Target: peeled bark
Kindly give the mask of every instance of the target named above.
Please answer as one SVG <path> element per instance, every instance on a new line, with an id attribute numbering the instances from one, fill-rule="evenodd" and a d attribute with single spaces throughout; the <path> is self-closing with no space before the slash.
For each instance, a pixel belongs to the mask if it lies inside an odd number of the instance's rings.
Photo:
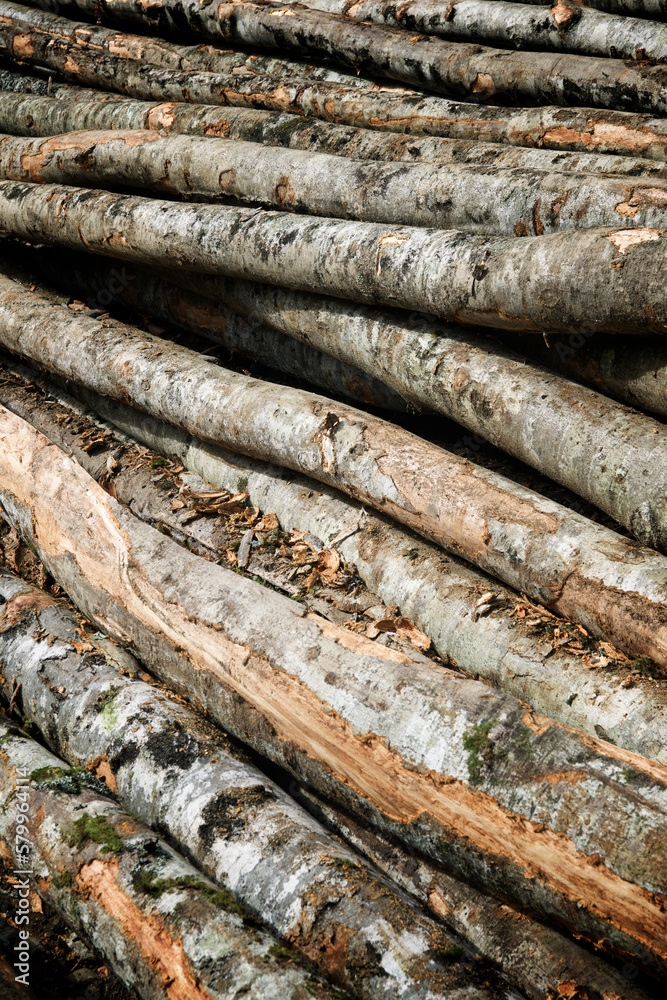
<path id="1" fill-rule="evenodd" d="M 155 130 L 86 131 L 36 139 L 0 135 L 0 179 L 81 186 L 146 189 L 197 200 L 228 200 L 327 217 L 518 236 L 541 235 L 567 229 L 618 224 L 658 228 L 667 225 L 667 180 L 628 179 L 562 172 L 486 167 L 479 164 L 395 164 L 357 160 L 300 150 L 289 150 L 221 138 L 182 136 L 160 137 Z"/>
<path id="2" fill-rule="evenodd" d="M 481 974 L 468 959 L 447 969 L 437 962 L 436 953 L 458 944 L 443 929 L 422 914 L 320 826 L 223 737 L 186 707 L 144 682 L 122 676 L 87 632 L 82 631 L 70 609 L 5 571 L 0 571 L 0 590 L 11 625 L 0 633 L 2 684 L 8 695 L 20 682 L 22 711 L 43 731 L 52 749 L 76 768 L 86 768 L 105 781 L 124 809 L 165 837 L 214 881 L 229 890 L 230 902 L 262 919 L 323 974 L 358 997 L 446 998 Z M 409 924 L 411 935 L 401 933 Z"/>
<path id="3" fill-rule="evenodd" d="M 91 251 L 138 263 L 248 278 L 362 302 L 413 309 L 454 321 L 542 334 L 544 330 L 583 332 L 663 333 L 667 327 L 667 305 L 663 269 L 663 248 L 667 239 L 662 230 L 597 228 L 530 238 L 493 237 L 424 229 L 342 221 L 240 208 L 183 204 L 62 186 L 0 181 L 0 229 L 26 240 Z"/>
<path id="4" fill-rule="evenodd" d="M 667 57 L 667 25 L 639 18 L 614 15 L 583 6 L 580 0 L 558 0 L 543 5 L 509 0 L 451 0 L 447 4 L 437 0 L 410 0 L 400 5 L 390 0 L 299 0 L 302 6 L 352 18 L 456 40 L 474 41 L 508 48 L 559 51 L 618 59 L 664 61 Z M 51 6 L 50 0 L 41 1 Z"/>
<path id="5" fill-rule="evenodd" d="M 537 338 L 529 337 L 518 338 L 512 342 L 530 357 L 572 378 L 596 388 L 613 398 L 662 417 L 667 417 L 667 353 L 662 338 L 646 338 L 638 342 L 636 338 L 592 336 L 586 339 L 575 335 L 570 337 L 557 336 L 549 339 L 549 345 Z"/>
<path id="6" fill-rule="evenodd" d="M 178 103 L 172 104 L 144 102 L 89 89 L 54 85 L 53 96 L 30 96 L 26 93 L 0 93 L 0 131 L 11 135 L 44 136 L 89 129 L 152 129 L 164 135 L 206 135 L 346 157 L 356 160 L 405 161 L 413 163 L 473 164 L 488 167 L 629 175 L 634 177 L 667 179 L 667 168 L 662 164 L 631 156 L 614 156 L 601 153 L 580 153 L 435 137 L 406 136 L 314 120 L 287 113 Z M 20 90 L 23 77 L 12 73 L 15 78 L 7 89 Z M 43 85 L 39 94 L 46 94 L 46 82 L 30 77 Z"/>
<path id="7" fill-rule="evenodd" d="M 384 76 L 439 92 L 482 99 L 499 98 L 538 104 L 578 104 L 662 114 L 667 108 L 665 93 L 666 74 L 662 66 L 641 66 L 617 60 L 565 54 L 526 53 L 442 40 L 431 35 L 411 34 L 400 28 L 391 28 L 315 10 L 259 0 L 232 0 L 203 4 L 197 0 L 174 0 L 151 3 L 149 11 L 141 0 L 42 0 L 47 8 L 104 17 L 165 30 L 182 30 L 184 23 L 189 30 L 212 40 L 291 51 L 301 55 L 327 57 L 376 76 Z"/>
<path id="8" fill-rule="evenodd" d="M 29 884 L 21 891 L 40 894 L 98 952 L 125 984 L 147 1000 L 170 996 L 199 1000 L 234 997 L 241 985 L 252 1000 L 305 1000 L 313 995 L 332 1000 L 336 992 L 292 963 L 287 967 L 271 954 L 277 945 L 276 939 L 248 924 L 229 907 L 229 898 L 147 828 L 123 811 L 88 774 L 70 768 L 59 758 L 0 719 L 0 846 Z M 20 607 L 10 607 L 0 620 L 0 627 L 7 628 L 8 614 L 20 617 Z"/>
<path id="9" fill-rule="evenodd" d="M 634 959 L 659 976 L 667 972 L 665 889 L 667 768 L 534 715 L 517 701 L 408 654 L 385 650 L 309 614 L 299 614 L 298 605 L 226 569 L 196 557 L 129 514 L 66 456 L 26 424 L 4 410 L 2 418 L 3 461 L 0 473 L 0 493 L 6 518 L 29 540 L 47 568 L 97 626 L 128 641 L 163 680 L 210 713 L 222 726 L 324 794 L 473 881 L 562 923 L 618 955 Z"/>
<path id="10" fill-rule="evenodd" d="M 474 465 L 387 422 L 313 394 L 260 381 L 211 364 L 193 352 L 111 320 L 99 321 L 74 312 L 5 277 L 0 280 L 0 339 L 5 347 L 49 370 L 104 395 L 127 402 L 206 441 L 301 472 L 344 491 L 383 512 L 565 616 L 573 616 L 586 627 L 662 663 L 667 662 L 667 559 L 496 474 Z M 663 522 L 664 504 L 643 515 L 654 531 Z"/>
<path id="11" fill-rule="evenodd" d="M 412 407 L 445 415 L 599 507 L 631 531 L 636 530 L 636 498 L 659 497 L 663 488 L 667 431 L 661 423 L 527 361 L 525 356 L 461 327 L 438 325 L 420 318 L 351 306 L 338 300 L 291 292 L 277 287 L 201 276 L 183 278 L 192 290 L 180 289 L 167 279 L 142 270 L 123 268 L 122 277 L 112 264 L 90 262 L 88 255 L 65 255 L 51 250 L 27 256 L 51 282 L 95 303 L 96 292 L 111 301 L 110 287 L 118 288 L 118 301 L 232 347 L 237 341 L 235 327 L 239 313 L 253 322 L 266 324 L 368 374 L 379 386 L 385 384 Z M 262 326 L 257 334 L 270 341 L 271 330 Z M 540 337 L 545 357 L 558 348 L 547 348 Z M 655 385 L 662 384 L 650 368 Z M 642 353 L 646 364 L 650 347 Z"/>

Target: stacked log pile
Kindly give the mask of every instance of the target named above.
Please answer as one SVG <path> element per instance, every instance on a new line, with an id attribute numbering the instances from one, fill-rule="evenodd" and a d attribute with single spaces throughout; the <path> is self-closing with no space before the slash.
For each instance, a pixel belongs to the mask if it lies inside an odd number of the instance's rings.
<path id="1" fill-rule="evenodd" d="M 0 854 L 18 895 L 4 940 L 16 940 L 15 989 L 42 995 L 30 969 L 30 905 L 55 911 L 137 997 L 404 1000 L 648 1000 L 667 983 L 667 205 L 667 5 L 660 0 L 524 3 L 507 0 L 308 0 L 304 2 L 156 0 L 0 0 Z M 0 990 L 14 987 L 5 961 Z"/>

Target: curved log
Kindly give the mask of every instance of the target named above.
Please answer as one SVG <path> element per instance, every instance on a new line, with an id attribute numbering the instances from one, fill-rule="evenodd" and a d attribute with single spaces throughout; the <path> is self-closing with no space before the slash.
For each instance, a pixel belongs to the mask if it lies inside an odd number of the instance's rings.
<path id="1" fill-rule="evenodd" d="M 658 229 L 667 225 L 667 181 L 488 167 L 477 164 L 388 164 L 212 137 L 175 136 L 161 137 L 155 130 L 110 130 L 105 132 L 87 131 L 36 139 L 0 135 L 0 178 L 4 180 L 67 184 L 84 187 L 148 189 L 197 201 L 226 199 L 319 216 L 517 236 L 549 234 L 567 229 L 619 225 Z"/>

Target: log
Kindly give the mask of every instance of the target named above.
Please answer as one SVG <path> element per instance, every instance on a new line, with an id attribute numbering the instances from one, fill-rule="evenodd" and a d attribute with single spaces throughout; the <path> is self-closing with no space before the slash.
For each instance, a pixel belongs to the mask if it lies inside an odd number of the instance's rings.
<path id="1" fill-rule="evenodd" d="M 346 157 L 355 160 L 406 161 L 413 163 L 477 164 L 484 167 L 510 168 L 624 175 L 635 177 L 667 179 L 667 169 L 662 163 L 632 156 L 614 156 L 602 153 L 582 153 L 507 145 L 463 139 L 402 135 L 320 121 L 287 113 L 180 103 L 164 104 L 123 98 L 119 95 L 66 85 L 53 85 L 51 97 L 46 95 L 46 82 L 12 73 L 12 79 L 6 88 L 20 90 L 24 80 L 33 80 L 42 85 L 40 94 L 0 92 L 0 131 L 12 135 L 45 136 L 90 129 L 153 129 L 164 135 L 206 135 Z"/>
<path id="2" fill-rule="evenodd" d="M 128 987 L 147 999 L 167 995 L 199 1000 L 229 997 L 242 984 L 249 999 L 262 1000 L 269 996 L 335 1000 L 336 992 L 291 961 L 287 965 L 274 955 L 281 952 L 277 940 L 238 916 L 226 895 L 151 831 L 118 807 L 100 783 L 74 768 L 0 718 L 0 846 L 23 876 L 22 900 L 37 892 L 88 942 Z M 13 607 L 8 612 L 20 618 L 20 607 Z M 224 961 L 211 961 L 211 956 L 224 956 Z M 27 911 L 18 900 L 19 913 Z M 1 626 L 8 625 L 6 611 Z"/>
<path id="3" fill-rule="evenodd" d="M 662 417 L 667 417 L 667 355 L 663 341 L 656 337 L 644 338 L 638 342 L 637 338 L 615 337 L 610 339 L 600 335 L 593 335 L 583 339 L 575 335 L 568 337 L 557 336 L 549 340 L 549 346 L 538 338 L 518 337 L 511 343 L 531 357 L 571 378 L 595 388 L 615 399 Z"/>
<path id="4" fill-rule="evenodd" d="M 632 16 L 645 17 L 659 19 L 663 18 L 667 12 L 667 3 L 663 0 L 587 0 L 586 6 L 592 8 L 624 16 Z M 530 0 L 537 4 L 552 5 L 553 0 Z M 525 0 L 517 0 L 517 2 L 525 2 Z"/>
<path id="5" fill-rule="evenodd" d="M 186 30 L 214 41 L 269 48 L 310 56 L 329 58 L 375 76 L 389 78 L 437 92 L 459 96 L 539 104 L 580 105 L 663 114 L 667 108 L 664 67 L 588 56 L 540 52 L 522 53 L 470 43 L 452 42 L 429 35 L 412 33 L 316 10 L 300 5 L 277 4 L 266 0 L 229 0 L 225 3 L 178 0 L 151 3 L 149 12 L 141 0 L 39 0 L 47 9 L 90 16 L 162 30 Z"/>
<path id="6" fill-rule="evenodd" d="M 440 136 L 520 146 L 643 157 L 664 162 L 667 158 L 667 129 L 664 120 L 647 115 L 608 111 L 551 107 L 508 109 L 449 101 L 439 97 L 424 97 L 369 90 L 353 89 L 327 82 L 277 84 L 274 78 L 255 76 L 251 80 L 218 78 L 213 74 L 182 74 L 109 56 L 102 57 L 80 47 L 74 52 L 18 27 L 12 28 L 10 18 L 7 23 L 0 22 L 0 46 L 16 60 L 30 64 L 40 61 L 74 83 L 86 82 L 103 90 L 111 88 L 138 98 L 165 101 L 210 103 L 286 112 L 333 122 L 402 134 Z M 34 51 L 36 43 L 42 45 L 38 54 Z"/>
<path id="7" fill-rule="evenodd" d="M 90 263 L 89 254 L 69 255 L 47 250 L 26 255 L 26 263 L 36 265 L 46 280 L 92 303 L 110 304 L 112 288 L 117 289 L 116 302 L 147 312 L 162 321 L 234 347 L 236 316 L 245 315 L 251 323 L 265 323 L 266 339 L 271 338 L 270 326 L 319 350 L 371 376 L 373 384 L 388 385 L 407 405 L 420 411 L 439 412 L 592 503 L 633 532 L 637 496 L 660 496 L 667 446 L 667 432 L 661 423 L 536 365 L 494 340 L 459 326 L 429 323 L 426 318 L 368 309 L 333 299 L 292 292 L 274 286 L 183 274 L 180 279 L 190 288 L 180 289 L 169 280 L 170 271 L 159 277 L 148 271 L 124 267 L 120 281 L 118 268 L 104 261 Z M 644 380 L 662 385 L 648 363 L 650 346 L 640 353 L 649 374 Z M 552 351 L 540 337 L 545 362 Z M 647 470 L 654 469 L 656 477 L 652 488 Z"/>
<path id="8" fill-rule="evenodd" d="M 8 572 L 0 569 L 0 589 L 9 625 L 0 634 L 2 662 L 0 684 L 8 696 L 21 684 L 21 709 L 44 733 L 52 750 L 81 772 L 86 768 L 105 782 L 123 808 L 164 837 L 235 901 L 238 908 L 264 921 L 322 975 L 359 997 L 443 998 L 484 974 L 494 977 L 489 987 L 502 988 L 497 976 L 467 955 L 449 968 L 436 956 L 462 944 L 433 921 L 329 834 L 221 734 L 167 694 L 138 679 L 124 677 L 89 632 L 81 628 L 71 610 Z M 369 936 L 375 945 L 369 954 Z M 401 933 L 409 924 L 411 935 Z M 482 990 L 480 998 L 494 995 Z"/>
<path id="9" fill-rule="evenodd" d="M 98 628 L 126 639 L 164 682 L 205 710 L 228 731 L 329 798 L 469 880 L 569 928 L 605 949 L 664 978 L 667 970 L 665 891 L 667 768 L 537 716 L 514 699 L 408 653 L 385 650 L 309 614 L 299 614 L 298 605 L 221 566 L 202 560 L 135 518 L 100 488 L 79 466 L 19 418 L 1 410 L 0 495 L 5 518 L 28 540 L 54 577 Z"/>
<path id="10" fill-rule="evenodd" d="M 659 554 L 571 512 L 560 505 L 380 419 L 304 391 L 260 381 L 210 363 L 196 353 L 112 320 L 102 321 L 77 313 L 6 277 L 0 277 L 0 342 L 8 349 L 58 375 L 136 407 L 206 441 L 287 467 L 333 486 L 378 509 L 542 603 L 638 655 L 647 655 L 661 663 L 667 662 L 667 560 Z M 665 508 L 651 510 L 651 524 L 657 524 Z"/>
<path id="11" fill-rule="evenodd" d="M 396 164 L 359 160 L 302 150 L 290 150 L 216 137 L 160 136 L 153 130 L 114 130 L 85 131 L 44 138 L 24 138 L 0 135 L 0 179 L 38 183 L 72 184 L 80 187 L 145 189 L 194 201 L 211 200 L 264 206 L 327 217 L 515 236 L 542 235 L 569 229 L 619 225 L 659 229 L 667 224 L 667 179 L 624 178 L 466 164 Z"/>
<path id="12" fill-rule="evenodd" d="M 553 619 L 547 631 L 536 632 L 533 626 L 522 628 L 522 620 L 539 621 L 539 609 L 529 606 L 512 591 L 378 515 L 364 510 L 337 491 L 263 463 L 208 446 L 125 405 L 69 385 L 98 416 L 164 456 L 181 461 L 194 475 L 191 488 L 237 491 L 241 485 L 256 508 L 276 514 L 285 531 L 305 531 L 321 541 L 323 547 L 334 546 L 387 606 L 395 604 L 430 637 L 445 662 L 514 695 L 552 718 L 667 765 L 667 720 L 664 679 L 658 671 L 641 671 L 604 645 L 585 637 L 578 626 Z M 66 420 L 69 413 L 90 419 L 90 411 L 50 382 L 44 383 L 35 370 L 5 366 L 6 373 L 16 372 L 21 383 L 39 384 L 65 408 L 52 415 L 12 378 L 0 384 L 0 401 L 68 452 L 96 479 L 108 481 L 107 459 L 117 451 L 118 439 L 93 457 L 87 453 L 87 440 L 79 439 Z M 207 518 L 183 527 L 163 492 L 120 475 L 112 478 L 118 497 L 143 519 L 165 528 L 192 551 L 219 559 L 220 543 Z M 249 572 L 261 576 L 262 568 L 252 559 Z M 589 654 L 581 654 L 575 643 L 586 641 Z M 555 636 L 555 626 L 561 627 L 561 640 Z"/>
<path id="13" fill-rule="evenodd" d="M 576 0 L 561 0 L 539 4 L 506 0 L 451 0 L 447 5 L 435 0 L 414 0 L 398 5 L 388 0 L 363 0 L 354 4 L 347 0 L 299 0 L 302 6 L 348 17 L 459 41 L 474 41 L 510 49 L 559 51 L 617 59 L 663 61 L 667 58 L 667 25 L 636 17 L 621 16 L 593 9 Z"/>
<path id="14" fill-rule="evenodd" d="M 0 181 L 0 230 L 29 241 L 86 250 L 132 262 L 253 279 L 365 303 L 413 309 L 458 322 L 541 334 L 545 331 L 663 334 L 667 326 L 667 305 L 663 276 L 663 247 L 667 239 L 662 230 L 594 228 L 529 238 L 494 237 L 407 227 L 326 219 L 244 208 L 183 204 L 71 187 Z"/>

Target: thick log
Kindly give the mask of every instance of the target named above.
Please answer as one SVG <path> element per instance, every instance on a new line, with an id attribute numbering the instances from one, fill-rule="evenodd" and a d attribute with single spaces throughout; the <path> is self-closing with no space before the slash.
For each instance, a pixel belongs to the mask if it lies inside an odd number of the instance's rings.
<path id="1" fill-rule="evenodd" d="M 209 363 L 194 352 L 112 320 L 101 321 L 75 312 L 4 276 L 0 280 L 0 339 L 5 347 L 60 376 L 135 406 L 204 440 L 293 469 L 331 485 L 376 508 L 558 612 L 573 617 L 595 633 L 663 663 L 667 661 L 666 558 L 573 513 L 558 504 L 369 414 L 303 391 L 263 382 Z M 665 506 L 651 509 L 649 523 L 656 528 Z"/>
<path id="2" fill-rule="evenodd" d="M 534 337 L 519 337 L 510 342 L 529 356 L 569 377 L 600 390 L 613 398 L 662 417 L 667 417 L 667 353 L 662 338 L 637 339 L 620 336 L 612 338 L 596 335 L 585 338 L 574 335 L 569 337 L 555 336 L 548 344 Z"/>
<path id="3" fill-rule="evenodd" d="M 586 7 L 588 7 L 623 16 L 635 16 L 659 19 L 664 18 L 667 13 L 667 3 L 663 0 L 587 0 Z M 551 6 L 554 0 L 530 0 L 536 4 Z M 517 2 L 525 2 L 525 0 L 517 0 Z"/>
<path id="4" fill-rule="evenodd" d="M 338 123 L 396 133 L 447 137 L 522 146 L 645 157 L 663 162 L 667 159 L 667 127 L 662 119 L 644 115 L 584 108 L 580 109 L 549 107 L 509 109 L 454 102 L 438 97 L 425 97 L 350 88 L 326 82 L 276 84 L 275 78 L 255 76 L 248 82 L 237 76 L 233 81 L 202 73 L 184 74 L 109 56 L 103 57 L 80 47 L 74 51 L 65 45 L 57 46 L 19 26 L 12 28 L 0 21 L 0 44 L 18 62 L 42 62 L 71 81 L 114 90 L 137 98 L 167 101 L 219 104 L 292 113 Z M 44 43 L 36 54 L 35 44 Z"/>
<path id="5" fill-rule="evenodd" d="M 133 262 L 246 278 L 368 303 L 414 309 L 448 320 L 542 334 L 546 330 L 577 332 L 663 333 L 667 327 L 667 306 L 663 270 L 664 231 L 596 228 L 529 238 L 493 237 L 417 228 L 325 219 L 242 208 L 183 204 L 69 187 L 0 181 L 0 229 L 26 240 L 91 251 Z"/>
<path id="6" fill-rule="evenodd" d="M 539 620 L 538 609 L 527 607 L 517 594 L 376 514 L 368 512 L 338 492 L 272 466 L 204 444 L 125 405 L 69 385 L 97 415 L 168 458 L 176 457 L 195 475 L 191 488 L 237 491 L 241 485 L 256 508 L 276 514 L 285 531 L 305 531 L 338 550 L 387 606 L 395 604 L 430 637 L 444 661 L 513 694 L 547 716 L 667 765 L 667 718 L 664 683 L 623 664 L 607 646 L 587 639 L 589 653 L 585 656 L 575 645 L 583 639 L 580 628 L 555 620 L 543 635 L 522 627 L 522 616 Z M 109 451 L 88 455 L 86 443 L 64 424 L 60 409 L 52 417 L 11 379 L 0 385 L 0 401 L 74 456 L 93 477 L 106 480 L 107 457 L 117 451 L 114 437 Z M 121 476 L 113 479 L 119 497 L 143 518 L 162 526 L 191 549 L 215 559 L 220 547 L 214 530 L 199 521 L 184 529 L 163 494 L 142 485 L 139 498 L 132 504 L 132 486 Z M 44 383 L 34 369 L 13 368 L 21 380 L 39 384 L 65 407 L 65 412 L 90 417 L 88 411 L 51 383 Z M 555 636 L 555 627 L 561 626 L 561 637 L 574 636 L 568 643 Z M 262 569 L 251 559 L 248 570 L 254 575 Z"/>
<path id="7" fill-rule="evenodd" d="M 154 833 L 119 808 L 100 783 L 76 770 L 4 721 L 0 720 L 0 846 L 24 877 L 23 900 L 38 892 L 104 959 L 125 984 L 147 1000 L 165 996 L 202 1000 L 229 998 L 243 984 L 246 996 L 255 1000 L 284 997 L 333 999 L 337 992 L 298 967 L 294 960 L 288 966 L 273 955 L 280 950 L 275 938 L 249 924 L 230 907 L 229 898 Z M 21 612 L 20 603 L 4 611 L 0 626 L 6 628 Z M 212 956 L 224 956 L 224 961 L 211 961 Z"/>
<path id="8" fill-rule="evenodd" d="M 541 104 L 576 104 L 661 114 L 667 109 L 664 92 L 667 75 L 663 67 L 588 56 L 541 52 L 521 53 L 471 43 L 451 42 L 429 35 L 409 32 L 295 5 L 277 4 L 263 0 L 229 0 L 224 4 L 182 0 L 152 3 L 148 11 L 141 0 L 40 0 L 40 4 L 50 9 L 171 30 L 187 29 L 214 41 L 278 49 L 308 56 L 326 57 L 371 74 L 447 94 Z"/>
<path id="9" fill-rule="evenodd" d="M 23 421 L 4 410 L 0 411 L 2 451 L 0 494 L 5 517 L 30 542 L 52 575 L 99 628 L 130 641 L 159 677 L 209 713 L 230 732 L 328 797 L 467 878 L 561 923 L 618 956 L 634 959 L 658 976 L 667 973 L 665 891 L 667 768 L 534 715 L 516 700 L 408 653 L 384 650 L 311 614 L 299 614 L 298 605 L 223 567 L 200 559 L 137 519 L 104 492 L 76 463 Z"/>
<path id="10" fill-rule="evenodd" d="M 511 0 L 451 0 L 446 5 L 437 0 L 410 0 L 400 6 L 390 0 L 363 0 L 353 3 L 348 0 L 299 0 L 302 6 L 393 27 L 397 27 L 459 41 L 475 41 L 507 48 L 560 51 L 618 59 L 664 61 L 667 57 L 667 25 L 640 18 L 614 15 L 583 6 L 580 0 L 559 0 L 542 4 L 515 2 Z"/>
<path id="11" fill-rule="evenodd" d="M 516 235 L 542 235 L 567 229 L 617 225 L 659 228 L 667 224 L 667 180 L 624 178 L 465 164 L 396 164 L 358 160 L 301 150 L 290 150 L 221 138 L 182 136 L 161 137 L 155 130 L 84 131 L 37 139 L 0 135 L 0 179 L 76 185 L 82 187 L 147 189 L 192 200 L 227 200 L 323 216 L 393 224 L 456 229 L 462 232 Z"/>
<path id="12" fill-rule="evenodd" d="M 449 967 L 437 961 L 437 954 L 461 944 L 411 904 L 321 827 L 215 729 L 168 695 L 137 679 L 124 677 L 89 632 L 81 629 L 70 609 L 6 571 L 0 571 L 0 588 L 8 624 L 0 634 L 2 673 L 0 683 L 9 697 L 20 683 L 22 711 L 41 729 L 53 750 L 74 768 L 87 769 L 105 781 L 124 809 L 162 835 L 235 899 L 238 907 L 262 919 L 324 976 L 360 997 L 446 997 L 488 971 L 468 959 Z M 369 937 L 375 943 L 371 954 L 367 946 Z M 401 933 L 409 924 L 411 935 Z"/>
<path id="13" fill-rule="evenodd" d="M 634 177 L 667 179 L 667 169 L 663 164 L 632 156 L 614 156 L 602 153 L 580 153 L 438 137 L 409 136 L 319 121 L 288 113 L 180 103 L 165 104 L 127 99 L 105 92 L 65 85 L 52 85 L 53 97 L 46 96 L 46 82 L 38 78 L 27 78 L 12 73 L 5 89 L 21 91 L 24 80 L 40 84 L 37 92 L 0 93 L 0 131 L 12 135 L 45 136 L 90 129 L 152 129 L 164 135 L 206 135 L 346 157 L 356 160 L 401 161 L 427 163 L 475 164 L 488 167 L 628 175 Z"/>

